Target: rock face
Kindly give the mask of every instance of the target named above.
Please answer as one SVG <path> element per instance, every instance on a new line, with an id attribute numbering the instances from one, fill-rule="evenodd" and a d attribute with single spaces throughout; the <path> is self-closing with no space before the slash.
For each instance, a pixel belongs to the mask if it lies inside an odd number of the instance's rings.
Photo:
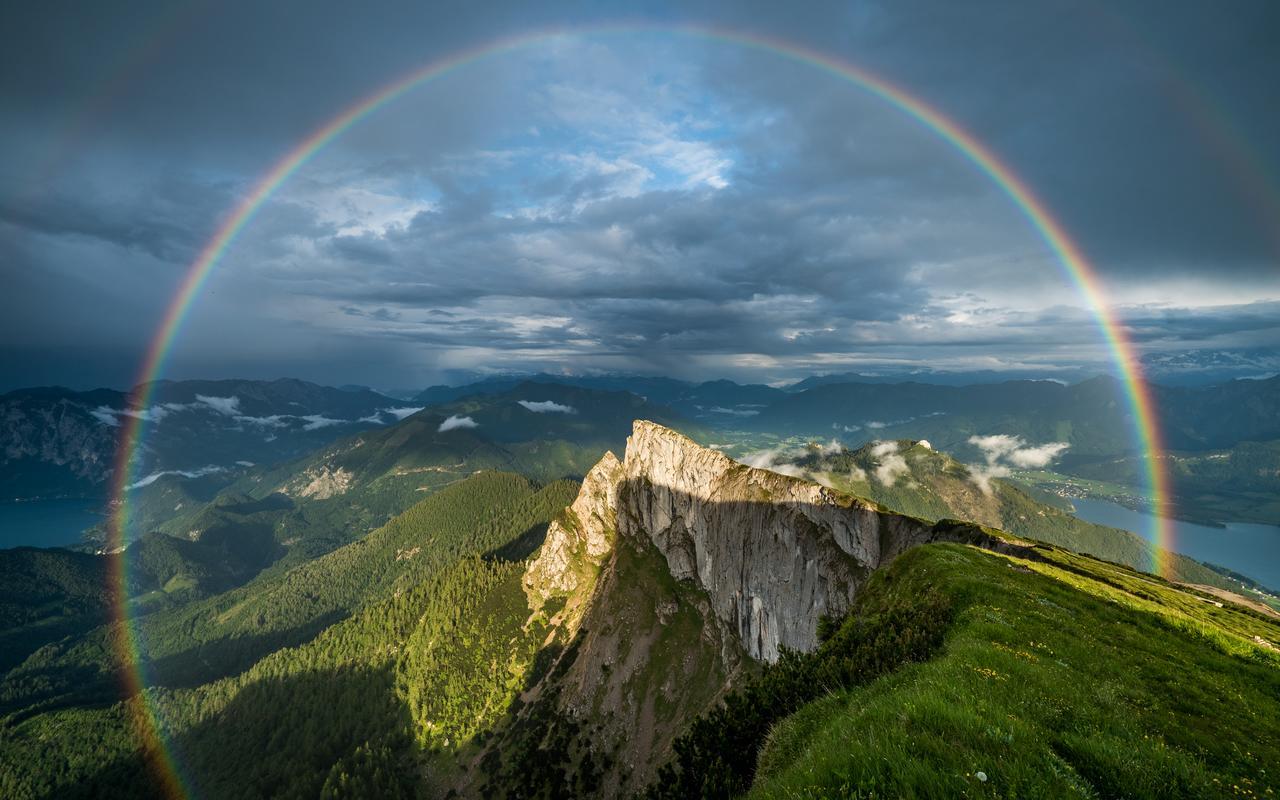
<path id="1" fill-rule="evenodd" d="M 526 594 L 535 610 L 540 609 L 551 597 L 560 596 L 570 599 L 561 618 L 571 626 L 570 634 L 576 631 L 577 614 L 590 593 L 588 582 L 594 583 L 604 558 L 612 549 L 616 532 L 616 512 L 617 493 L 622 473 L 622 465 L 611 451 L 607 453 L 585 476 L 578 496 L 565 513 L 550 524 L 538 558 L 527 569 L 523 579 Z"/>
<path id="2" fill-rule="evenodd" d="M 647 536 L 665 557 L 674 578 L 694 581 L 707 592 L 718 618 L 737 635 L 752 658 L 775 661 L 782 647 L 807 650 L 817 646 L 816 627 L 822 614 L 843 614 L 870 573 L 906 548 L 931 539 L 931 526 L 923 521 L 888 513 L 869 503 L 802 480 L 738 464 L 717 451 L 703 448 L 676 432 L 640 420 L 628 442 L 625 465 L 627 491 L 622 494 L 618 525 L 625 534 Z"/>
<path id="3" fill-rule="evenodd" d="M 539 558 L 530 567 L 525 580 L 531 597 L 572 592 L 583 566 L 571 554 L 581 553 L 597 567 L 609 547 L 611 533 L 652 544 L 665 560 L 672 577 L 703 589 L 720 624 L 737 636 L 746 652 L 756 659 L 775 661 L 782 647 L 806 650 L 815 647 L 818 618 L 845 612 L 868 575 L 907 548 L 934 539 L 934 527 L 920 520 L 890 513 L 874 505 L 813 483 L 744 466 L 667 428 L 646 421 L 635 422 L 622 464 L 610 453 L 590 473 L 564 524 L 553 525 Z"/>
<path id="4" fill-rule="evenodd" d="M 327 464 L 318 468 L 310 469 L 284 489 L 285 494 L 298 497 L 310 498 L 318 500 L 328 499 L 346 492 L 350 487 L 354 477 L 353 473 L 340 467 L 334 469 Z"/>
<path id="5" fill-rule="evenodd" d="M 670 756 L 676 737 L 764 661 L 776 661 L 782 648 L 813 649 L 820 616 L 845 613 L 870 574 L 913 545 L 941 539 L 987 544 L 990 537 L 980 527 L 947 522 L 935 524 L 894 513 L 818 484 L 743 465 L 655 423 L 636 421 L 621 462 L 610 452 L 587 474 L 577 499 L 549 528 L 541 550 L 522 578 L 529 609 L 549 621 L 546 672 L 523 693 L 513 720 L 486 743 L 487 758 L 541 751 L 544 741 L 558 741 L 566 782 L 591 775 L 593 797 L 633 796 L 647 787 Z M 477 780 L 484 770 L 471 770 L 456 786 L 463 796 L 485 796 Z"/>
<path id="6" fill-rule="evenodd" d="M 0 483 L 5 499 L 87 495 L 103 485 L 112 470 L 117 429 L 104 423 L 93 415 L 91 406 L 78 400 L 78 395 L 67 390 L 48 389 L 13 392 L 0 397 Z M 82 395 L 94 399 L 115 397 L 118 393 L 102 390 Z"/>

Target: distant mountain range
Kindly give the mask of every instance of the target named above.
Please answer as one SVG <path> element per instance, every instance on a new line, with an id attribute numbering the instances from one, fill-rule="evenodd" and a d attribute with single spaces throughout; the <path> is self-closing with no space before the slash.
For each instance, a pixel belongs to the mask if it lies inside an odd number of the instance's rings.
<path id="1" fill-rule="evenodd" d="M 525 378 L 495 377 L 462 386 L 435 386 L 418 395 L 412 402 L 428 406 L 468 397 L 498 394 L 524 382 L 591 387 L 631 392 L 673 409 L 685 418 L 710 427 L 788 435 L 835 438 L 851 443 L 890 438 L 927 438 L 942 448 L 964 456 L 977 454 L 967 440 L 971 435 L 1018 434 L 1030 441 L 1065 441 L 1071 446 L 1064 460 L 1067 465 L 1132 454 L 1136 449 L 1129 398 L 1122 383 L 1111 377 L 1097 377 L 1071 384 L 1048 380 L 1022 380 L 956 386 L 921 382 L 891 383 L 831 375 L 807 379 L 784 389 L 719 380 L 696 384 L 665 378 L 537 375 Z M 1242 442 L 1280 440 L 1280 378 L 1237 380 L 1206 387 L 1152 387 L 1166 446 L 1174 451 L 1201 451 L 1233 447 Z"/>
<path id="2" fill-rule="evenodd" d="M 21 390 L 0 396 L 0 498 L 103 497 L 124 417 L 142 415 L 148 422 L 134 483 L 148 483 L 169 477 L 204 478 L 216 488 L 233 482 L 252 465 L 279 465 L 353 433 L 387 427 L 422 410 L 460 418 L 454 424 L 465 430 L 473 422 L 491 444 L 526 441 L 534 429 L 551 439 L 572 440 L 622 403 L 634 410 L 644 404 L 654 419 L 679 423 L 682 429 L 734 431 L 769 436 L 835 439 L 851 447 L 875 440 L 924 439 L 964 460 L 981 458 L 970 437 L 997 435 L 1018 436 L 1030 443 L 1066 443 L 1058 466 L 1062 471 L 1137 485 L 1142 479 L 1128 398 L 1120 382 L 1103 376 L 1067 385 L 1045 379 L 953 386 L 931 383 L 849 382 L 849 376 L 817 376 L 785 388 L 720 380 L 694 383 L 659 377 L 609 376 L 498 376 L 462 386 L 432 386 L 406 402 L 355 386 L 330 388 L 295 380 L 163 382 L 155 386 L 148 408 L 135 408 L 127 394 L 106 390 L 79 392 L 54 388 Z M 1201 491 L 1224 492 L 1229 502 L 1216 504 L 1215 518 L 1236 504 L 1254 505 L 1273 483 L 1276 448 L 1254 444 L 1280 441 L 1280 376 L 1262 380 L 1237 380 L 1206 387 L 1152 387 L 1167 448 L 1181 454 L 1221 454 L 1238 447 L 1250 447 L 1250 472 L 1198 469 Z M 607 413 L 595 407 L 609 393 L 623 393 L 631 400 L 609 399 Z M 1239 518 L 1266 520 L 1268 516 L 1250 513 Z"/>
<path id="3" fill-rule="evenodd" d="M 78 392 L 57 387 L 20 390 L 0 395 L 0 497 L 6 500 L 66 496 L 95 497 L 103 494 L 112 471 L 123 420 L 131 416 L 147 420 L 146 433 L 134 471 L 139 481 L 151 481 L 167 473 L 185 473 L 188 477 L 236 468 L 247 463 L 275 463 L 310 451 L 339 436 L 393 422 L 418 409 L 368 390 L 347 391 L 289 379 L 265 382 L 240 380 L 161 382 L 150 388 L 150 405 L 138 408 L 133 398 L 146 393 L 105 390 Z"/>

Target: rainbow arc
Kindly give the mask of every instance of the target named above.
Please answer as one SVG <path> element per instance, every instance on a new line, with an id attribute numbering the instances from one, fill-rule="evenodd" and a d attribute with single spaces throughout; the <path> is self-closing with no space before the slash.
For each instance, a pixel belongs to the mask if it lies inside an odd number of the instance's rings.
<path id="1" fill-rule="evenodd" d="M 254 183 L 193 261 L 166 311 L 142 363 L 132 406 L 146 408 L 183 322 L 213 270 L 236 239 L 276 190 L 321 150 L 353 126 L 417 87 L 485 59 L 538 46 L 565 36 L 653 33 L 702 39 L 769 53 L 813 68 L 858 87 L 894 107 L 943 139 L 1004 193 L 1044 241 L 1091 310 L 1123 382 L 1135 442 L 1144 457 L 1149 500 L 1157 512 L 1166 504 L 1168 482 L 1160 456 L 1162 446 L 1154 401 L 1126 329 L 1108 305 L 1098 273 L 1036 193 L 995 152 L 954 121 L 901 86 L 847 61 L 783 40 L 746 32 L 693 26 L 674 27 L 627 25 L 538 31 L 485 44 L 430 63 L 393 80 L 340 112 L 290 149 Z M 116 558 L 116 613 L 120 622 L 119 651 L 125 666 L 125 690 L 137 700 L 132 703 L 155 772 L 169 797 L 190 797 L 172 750 L 167 746 L 156 710 L 147 700 L 139 639 L 128 602 L 125 558 Z M 122 548 L 129 525 L 128 487 L 134 482 L 133 470 L 145 432 L 145 419 L 126 416 L 115 466 L 113 492 L 112 545 Z M 1168 552 L 1172 550 L 1171 527 L 1160 517 L 1150 533 L 1153 572 L 1166 573 Z"/>

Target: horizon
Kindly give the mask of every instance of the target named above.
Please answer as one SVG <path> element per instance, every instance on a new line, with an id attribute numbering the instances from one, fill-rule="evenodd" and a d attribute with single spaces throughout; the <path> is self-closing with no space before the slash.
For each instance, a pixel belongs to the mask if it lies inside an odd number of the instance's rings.
<path id="1" fill-rule="evenodd" d="M 290 375 L 267 378 L 256 378 L 243 376 L 157 379 L 153 384 L 216 383 L 257 383 L 296 382 L 344 391 L 367 390 L 394 399 L 405 390 L 420 393 L 435 388 L 459 388 L 508 379 L 523 379 L 533 382 L 547 382 L 589 378 L 627 380 L 667 380 L 694 387 L 714 383 L 729 383 L 741 386 L 764 386 L 777 389 L 786 389 L 815 379 L 842 378 L 838 383 L 861 383 L 887 385 L 915 384 L 956 387 L 997 385 L 1005 383 L 1028 382 L 1054 383 L 1066 387 L 1099 380 L 1123 381 L 1113 373 L 1100 372 L 1078 376 L 1068 380 L 1055 377 L 1039 377 L 1024 375 L 1009 377 L 987 376 L 982 373 L 926 373 L 891 375 L 874 375 L 839 372 L 815 373 L 790 380 L 766 383 L 748 383 L 725 377 L 713 377 L 695 381 L 666 375 L 619 372 L 568 373 L 512 372 L 495 373 L 414 387 L 406 386 L 384 386 L 350 383 L 326 383 Z M 83 394 L 98 391 L 108 391 L 126 394 L 137 393 L 142 384 L 127 387 L 102 385 L 78 387 L 61 384 L 6 387 L 0 394 L 42 390 L 63 390 Z M 1260 375 L 1201 380 L 1189 383 L 1163 383 L 1152 380 L 1152 385 L 1170 388 L 1206 388 L 1235 381 L 1265 381 L 1280 377 L 1280 372 Z M 948 381 L 923 379 L 931 376 L 952 379 Z"/>

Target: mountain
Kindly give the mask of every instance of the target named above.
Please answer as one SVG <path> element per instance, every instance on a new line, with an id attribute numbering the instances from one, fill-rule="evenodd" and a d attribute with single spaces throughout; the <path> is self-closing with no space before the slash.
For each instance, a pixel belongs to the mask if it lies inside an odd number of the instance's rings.
<path id="1" fill-rule="evenodd" d="M 1169 449 L 1194 451 L 1231 446 L 1246 441 L 1256 442 L 1280 439 L 1280 375 L 1263 380 L 1235 380 L 1214 386 L 1195 388 L 1163 387 L 1157 392 L 1156 401 Z"/>
<path id="2" fill-rule="evenodd" d="M 766 385 L 754 384 L 745 385 L 726 380 L 717 380 L 694 383 L 659 377 L 629 376 L 574 376 L 539 374 L 531 376 L 494 376 L 475 383 L 459 386 L 434 386 L 419 394 L 414 401 L 425 406 L 450 403 L 465 397 L 500 394 L 526 383 L 562 385 L 605 391 L 622 391 L 637 395 L 652 403 L 670 408 L 684 418 L 707 424 L 730 424 L 742 417 L 752 416 L 769 403 L 783 396 L 783 391 Z"/>
<path id="3" fill-rule="evenodd" d="M 1238 379 L 1256 379 L 1263 376 L 1273 376 L 1280 371 L 1280 355 L 1272 348 L 1263 348 L 1224 350 L 1188 350 L 1146 353 L 1140 357 L 1144 373 L 1163 385 L 1174 386 L 1206 386 Z"/>
<path id="4" fill-rule="evenodd" d="M 109 390 L 79 392 L 58 388 L 38 388 L 0 394 L 0 489 L 0 496 L 6 499 L 96 495 L 112 469 L 117 433 L 114 425 L 105 423 L 92 413 L 98 408 L 123 406 L 123 394 Z"/>
<path id="5" fill-rule="evenodd" d="M 478 395 L 421 410 L 388 427 L 368 431 L 342 439 L 303 458 L 282 465 L 251 469 L 226 490 L 261 498 L 277 492 L 303 505 L 330 500 L 347 507 L 362 506 L 385 511 L 383 519 L 413 504 L 426 491 L 431 491 L 481 469 L 503 469 L 546 481 L 583 475 L 605 450 L 622 445 L 635 416 L 646 415 L 675 424 L 684 424 L 678 414 L 632 394 L 526 381 L 502 393 Z"/>
<path id="6" fill-rule="evenodd" d="M 410 414 L 403 421 L 339 439 L 301 458 L 279 464 L 239 468 L 205 476 L 168 475 L 129 491 L 129 512 L 132 537 L 154 530 L 182 540 L 228 543 L 242 561 L 284 569 L 331 551 L 378 527 L 427 496 L 480 470 L 507 470 L 544 482 L 581 476 L 606 450 L 622 446 L 634 416 L 648 416 L 684 426 L 677 414 L 631 394 L 526 382 L 503 394 L 479 396 Z M 105 526 L 90 532 L 90 539 L 105 541 Z"/>
<path id="7" fill-rule="evenodd" d="M 189 786 L 203 797 L 652 796 L 1035 796 L 1228 797 L 1238 785 L 1266 797 L 1280 753 L 1280 627 L 1275 616 L 1226 591 L 1213 594 L 973 523 L 923 520 L 808 480 L 744 466 L 659 424 L 635 422 L 622 457 L 600 457 L 578 486 L 486 471 L 460 477 L 355 541 L 300 564 L 273 566 L 238 588 L 142 616 L 135 624 L 150 717 Z M 122 697 L 113 655 L 121 628 L 114 622 L 37 649 L 0 682 L 0 794 L 13 798 L 163 796 L 149 777 L 154 752 L 137 746 L 137 697 Z M 470 410 L 501 420 L 506 402 Z M 475 436 L 484 424 L 442 432 Z"/>
<path id="8" fill-rule="evenodd" d="M 245 463 L 273 463 L 308 452 L 341 435 L 387 424 L 407 412 L 402 403 L 366 390 L 346 391 L 289 379 L 270 381 L 162 381 L 129 394 L 103 389 L 83 393 L 59 388 L 26 389 L 0 395 L 0 495 L 28 499 L 65 496 L 100 497 L 107 491 L 123 419 L 130 416 L 146 418 L 148 426 L 135 470 L 141 481 L 152 481 L 167 473 L 210 474 L 234 470 Z M 151 405 L 141 409 L 132 401 L 144 390 L 150 393 Z"/>
<path id="9" fill-rule="evenodd" d="M 913 545 L 939 540 L 990 541 L 979 529 L 932 525 L 794 478 L 745 467 L 668 429 L 648 422 L 636 422 L 621 463 L 610 453 L 586 476 L 577 500 L 551 525 L 540 553 L 524 573 L 523 587 L 535 616 L 545 615 L 559 648 L 552 652 L 543 678 L 527 688 L 517 711 L 475 754 L 460 750 L 461 759 L 503 762 L 503 769 L 476 786 L 470 773 L 459 777 L 463 791 L 489 795 L 536 790 L 529 777 L 542 737 L 564 737 L 556 755 L 574 765 L 562 775 L 546 775 L 547 787 L 562 779 L 570 786 L 588 772 L 594 793 L 619 797 L 645 788 L 669 756 L 675 734 L 760 663 L 775 662 L 784 649 L 813 649 L 821 618 L 845 613 L 870 574 Z M 598 709 L 584 730 L 578 719 L 582 709 Z"/>
<path id="10" fill-rule="evenodd" d="M 1050 381 L 1020 381 L 962 386 L 945 386 L 917 383 L 826 383 L 785 396 L 740 423 L 743 427 L 772 433 L 853 438 L 926 438 L 946 450 L 964 455 L 977 454 L 966 440 L 972 435 L 1009 434 L 1040 442 L 1065 441 L 1071 445 L 1063 466 L 1129 454 L 1135 449 L 1127 394 L 1122 384 L 1111 377 L 1100 377 L 1068 385 Z M 1166 447 L 1173 450 L 1198 451 L 1280 439 L 1280 376 L 1265 380 L 1239 380 L 1208 387 L 1150 387 Z"/>
<path id="11" fill-rule="evenodd" d="M 844 492 L 869 499 L 900 512 L 928 520 L 961 519 L 1122 564 L 1138 570 L 1150 569 L 1153 559 L 1151 545 L 1132 532 L 1086 522 L 1072 515 L 1070 502 L 984 473 L 982 466 L 967 466 L 925 442 L 888 440 L 849 450 L 813 445 L 768 467 L 796 473 Z M 1166 556 L 1170 576 L 1179 581 L 1239 591 L 1243 588 L 1237 579 L 1184 556 L 1172 552 Z"/>

